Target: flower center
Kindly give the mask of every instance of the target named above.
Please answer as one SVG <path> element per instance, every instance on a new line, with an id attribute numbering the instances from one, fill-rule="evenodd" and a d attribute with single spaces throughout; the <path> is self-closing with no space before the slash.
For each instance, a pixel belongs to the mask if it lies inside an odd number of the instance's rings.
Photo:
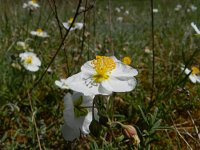
<path id="1" fill-rule="evenodd" d="M 131 58 L 127 56 L 128 57 L 123 57 L 122 62 L 127 65 L 130 65 L 131 63 Z"/>
<path id="2" fill-rule="evenodd" d="M 200 71 L 197 67 L 193 66 L 192 65 L 191 71 L 192 69 L 192 74 L 196 74 L 200 73 Z"/>
<path id="3" fill-rule="evenodd" d="M 92 60 L 92 65 L 93 65 L 96 72 L 93 76 L 93 80 L 98 83 L 103 82 L 101 81 L 105 80 L 109 79 L 109 76 L 112 70 L 116 68 L 116 64 L 114 60 L 112 58 L 105 56 L 96 56 L 96 59 Z"/>
<path id="4" fill-rule="evenodd" d="M 39 28 L 35 31 L 41 33 L 44 31 L 40 28 Z"/>
<path id="5" fill-rule="evenodd" d="M 37 3 L 37 0 L 31 0 L 33 4 L 34 2 L 34 4 Z"/>
<path id="6" fill-rule="evenodd" d="M 28 56 L 25 60 L 25 63 L 28 64 L 32 64 L 32 56 Z"/>
<path id="7" fill-rule="evenodd" d="M 68 21 L 68 23 L 72 24 L 71 23 L 73 22 L 74 18 L 70 18 Z"/>

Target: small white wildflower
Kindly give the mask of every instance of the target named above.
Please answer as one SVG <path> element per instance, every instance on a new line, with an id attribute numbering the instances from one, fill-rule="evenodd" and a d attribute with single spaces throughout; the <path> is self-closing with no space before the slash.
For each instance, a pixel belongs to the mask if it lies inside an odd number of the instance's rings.
<path id="1" fill-rule="evenodd" d="M 45 38 L 50 36 L 48 35 L 47 32 L 44 31 L 40 28 L 39 28 L 35 31 L 31 31 L 30 33 L 31 35 L 40 37 Z"/>
<path id="2" fill-rule="evenodd" d="M 73 18 L 71 18 L 67 21 L 69 22 L 64 22 L 63 25 L 68 31 L 69 27 L 71 32 L 72 31 L 77 29 L 80 30 L 83 28 L 83 23 L 78 22 L 80 23 L 74 23 L 72 27 L 70 28 L 71 24 L 72 24 L 73 20 Z"/>
<path id="3" fill-rule="evenodd" d="M 118 14 L 119 13 L 121 12 L 120 8 L 116 7 L 115 10 Z"/>
<path id="4" fill-rule="evenodd" d="M 182 7 L 183 6 L 179 4 L 178 3 L 174 9 L 175 11 L 179 11 Z"/>
<path id="5" fill-rule="evenodd" d="M 184 70 L 187 75 L 189 75 L 189 79 L 190 79 L 192 83 L 198 83 L 196 82 L 200 83 L 200 72 L 199 68 L 198 68 L 194 66 L 191 67 L 191 70 L 187 68 L 186 69 L 184 65 L 182 65 L 181 70 Z"/>
<path id="6" fill-rule="evenodd" d="M 158 9 L 156 8 L 154 8 L 153 11 L 153 13 L 158 13 Z"/>
<path id="7" fill-rule="evenodd" d="M 28 1 L 28 2 L 23 4 L 23 8 L 28 8 L 26 9 L 34 10 L 40 7 L 38 3 L 37 4 L 37 0 L 32 0 Z"/>
<path id="8" fill-rule="evenodd" d="M 192 4 L 191 6 L 190 4 L 190 8 L 192 11 L 196 11 L 197 9 L 197 7 L 196 6 Z"/>
<path id="9" fill-rule="evenodd" d="M 23 65 L 25 68 L 26 69 L 30 71 L 34 72 L 38 71 L 40 66 L 41 66 L 41 62 L 39 58 L 37 57 L 35 53 L 31 52 L 23 52 L 25 53 L 21 53 L 19 56 L 21 59 L 21 61 Z"/>

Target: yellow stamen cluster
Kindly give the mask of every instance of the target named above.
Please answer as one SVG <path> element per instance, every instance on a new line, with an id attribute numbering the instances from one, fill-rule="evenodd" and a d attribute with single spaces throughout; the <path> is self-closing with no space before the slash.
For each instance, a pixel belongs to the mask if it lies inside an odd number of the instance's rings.
<path id="1" fill-rule="evenodd" d="M 34 3 L 37 3 L 37 0 L 31 0 L 33 4 Z"/>
<path id="2" fill-rule="evenodd" d="M 192 74 L 196 74 L 200 73 L 200 71 L 197 67 L 193 66 L 191 67 L 192 73 Z"/>
<path id="3" fill-rule="evenodd" d="M 92 65 L 93 65 L 96 72 L 97 73 L 93 75 L 93 80 L 98 83 L 103 82 L 101 81 L 106 80 L 108 79 L 110 74 L 112 70 L 116 68 L 116 64 L 115 62 L 112 58 L 105 56 L 96 56 L 96 59 L 92 60 Z"/>
<path id="4" fill-rule="evenodd" d="M 130 57 L 126 56 L 127 57 L 123 57 L 122 62 L 127 65 L 130 65 L 132 61 Z"/>
<path id="5" fill-rule="evenodd" d="M 36 31 L 40 33 L 44 31 L 40 28 L 39 27 Z"/>
<path id="6" fill-rule="evenodd" d="M 24 60 L 26 64 L 32 64 L 32 56 L 27 56 L 29 57 L 25 58 L 25 60 Z"/>
<path id="7" fill-rule="evenodd" d="M 68 23 L 72 24 L 71 23 L 73 22 L 74 18 L 70 18 L 68 21 Z"/>

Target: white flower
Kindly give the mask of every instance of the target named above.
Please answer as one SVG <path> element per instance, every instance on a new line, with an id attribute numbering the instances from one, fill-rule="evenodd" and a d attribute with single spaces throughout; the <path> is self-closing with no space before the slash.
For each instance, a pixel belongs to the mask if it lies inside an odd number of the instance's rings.
<path id="1" fill-rule="evenodd" d="M 153 13 L 158 13 L 158 9 L 156 8 L 154 8 L 153 11 Z"/>
<path id="2" fill-rule="evenodd" d="M 182 7 L 183 6 L 179 4 L 178 3 L 174 9 L 175 11 L 179 11 Z"/>
<path id="3" fill-rule="evenodd" d="M 83 94 L 76 92 L 74 92 L 72 96 L 70 93 L 67 93 L 64 98 L 64 107 L 65 107 L 63 115 L 64 115 L 64 124 L 62 127 L 62 133 L 65 140 L 72 141 L 77 138 L 79 138 L 80 134 L 82 134 L 86 135 L 90 133 L 89 126 L 92 120 L 92 104 L 94 96 L 84 96 Z M 97 111 L 98 110 L 94 109 L 95 116 L 97 116 Z M 89 107 L 91 108 L 86 108 Z"/>
<path id="4" fill-rule="evenodd" d="M 198 8 L 194 5 L 190 5 L 190 9 L 193 11 L 196 11 L 197 9 Z"/>
<path id="5" fill-rule="evenodd" d="M 119 13 L 121 12 L 120 8 L 116 7 L 115 10 L 118 14 Z"/>
<path id="6" fill-rule="evenodd" d="M 42 37 L 45 38 L 50 36 L 47 34 L 48 33 L 44 31 L 40 28 L 39 28 L 35 31 L 31 31 L 30 34 L 34 36 Z"/>
<path id="7" fill-rule="evenodd" d="M 59 88 L 64 89 L 69 89 L 69 87 L 66 82 L 66 79 L 60 79 L 60 81 L 56 80 L 55 83 Z"/>
<path id="8" fill-rule="evenodd" d="M 37 4 L 37 0 L 32 0 L 28 1 L 28 2 L 23 4 L 23 8 L 26 8 L 32 10 L 36 9 L 40 7 L 38 3 Z"/>
<path id="9" fill-rule="evenodd" d="M 195 22 L 191 22 L 191 25 L 198 35 L 199 33 L 200 35 L 200 30 L 198 28 L 194 23 Z"/>
<path id="10" fill-rule="evenodd" d="M 70 31 L 77 30 L 75 29 L 81 30 L 83 27 L 83 23 L 74 23 L 72 27 L 71 26 Z M 71 19 L 67 21 L 69 22 L 65 22 L 64 21 L 63 26 L 68 30 L 70 26 L 73 21 L 73 18 L 69 18 Z"/>
<path id="11" fill-rule="evenodd" d="M 67 79 L 67 83 L 70 88 L 71 89 L 75 91 L 84 93 L 84 95 L 95 95 L 100 94 L 105 95 L 109 95 L 113 92 L 125 92 L 130 91 L 134 89 L 136 85 L 136 79 L 133 77 L 138 74 L 137 70 L 125 64 L 118 60 L 113 56 L 114 57 L 100 56 L 96 56 L 96 59 L 86 62 L 81 68 L 81 72 L 74 75 L 68 78 Z"/>
<path id="12" fill-rule="evenodd" d="M 200 83 L 200 74 L 199 76 L 200 71 L 199 68 L 198 68 L 194 66 L 191 67 L 191 70 L 189 70 L 189 69 L 184 67 L 184 64 L 181 68 L 182 71 L 183 69 L 188 76 L 189 74 L 189 79 L 190 79 L 192 83 L 196 83 L 196 82 Z"/>
<path id="13" fill-rule="evenodd" d="M 41 66 L 41 62 L 39 58 L 32 52 L 23 52 L 25 53 L 21 53 L 19 56 L 21 59 L 21 61 L 23 65 L 25 68 L 26 69 L 30 71 L 34 72 L 38 71 L 40 66 Z"/>

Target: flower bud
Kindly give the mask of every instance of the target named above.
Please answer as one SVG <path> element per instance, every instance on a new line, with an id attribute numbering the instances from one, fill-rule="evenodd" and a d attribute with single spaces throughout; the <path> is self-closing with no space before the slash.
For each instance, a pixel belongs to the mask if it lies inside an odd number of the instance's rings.
<path id="1" fill-rule="evenodd" d="M 133 144 L 135 145 L 139 145 L 140 141 L 139 137 L 138 137 L 136 129 L 132 126 L 130 125 L 122 125 L 123 129 L 124 129 L 124 133 L 128 138 L 133 139 L 134 139 Z"/>

